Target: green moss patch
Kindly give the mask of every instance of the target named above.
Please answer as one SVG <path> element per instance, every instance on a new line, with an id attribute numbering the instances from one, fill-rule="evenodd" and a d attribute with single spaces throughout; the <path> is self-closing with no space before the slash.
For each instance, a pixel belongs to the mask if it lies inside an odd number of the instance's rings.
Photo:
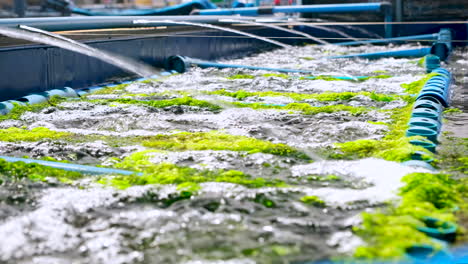
<path id="1" fill-rule="evenodd" d="M 324 75 L 319 75 L 317 76 L 312 76 L 302 77 L 299 79 L 304 80 L 316 80 L 335 81 L 355 81 L 360 82 L 365 81 L 371 79 L 385 79 L 393 77 L 394 76 L 388 75 L 382 75 L 370 76 L 362 77 L 356 76 L 353 78 L 345 76 L 341 77 Z"/>
<path id="2" fill-rule="evenodd" d="M 251 188 L 257 188 L 271 186 L 281 187 L 286 186 L 283 182 L 274 180 L 268 180 L 261 178 L 253 178 L 239 171 L 231 170 L 217 170 L 213 171 L 207 170 L 199 170 L 187 167 L 183 167 L 168 163 L 156 164 L 152 165 L 148 162 L 144 168 L 144 173 L 142 176 L 136 175 L 121 176 L 111 177 L 113 178 L 104 177 L 97 181 L 104 184 L 113 186 L 120 189 L 124 189 L 136 185 L 159 184 L 179 184 L 178 188 L 183 191 L 187 191 L 193 194 L 195 184 L 206 182 L 225 182 L 238 184 Z M 145 162 L 139 162 L 139 168 L 142 168 L 141 164 Z"/>
<path id="3" fill-rule="evenodd" d="M 83 176 L 77 172 L 72 172 L 63 170 L 40 165 L 36 163 L 14 162 L 8 162 L 3 159 L 0 159 L 0 184 L 4 181 L 8 180 L 11 181 L 20 181 L 24 179 L 28 179 L 34 181 L 46 181 L 46 178 L 49 177 L 55 178 L 62 182 L 70 182 L 79 179 Z"/>
<path id="4" fill-rule="evenodd" d="M 295 149 L 284 144 L 277 144 L 253 138 L 242 136 L 238 136 L 226 134 L 219 132 L 214 131 L 210 132 L 196 132 L 194 133 L 184 132 L 168 135 L 159 135 L 143 142 L 142 144 L 147 147 L 164 150 L 178 151 L 191 150 L 220 150 L 243 151 L 250 153 L 257 153 L 259 152 L 283 156 L 291 156 L 305 159 L 309 159 L 305 154 Z"/>
<path id="5" fill-rule="evenodd" d="M 412 156 L 415 152 L 420 151 L 427 153 L 426 159 L 430 160 L 432 157 L 431 153 L 422 147 L 413 145 L 409 141 L 414 138 L 403 137 L 395 140 L 378 140 L 364 139 L 342 143 L 336 143 L 335 145 L 341 152 L 332 155 L 332 158 L 345 159 L 353 159 L 371 157 L 376 157 L 391 161 L 403 162 L 412 159 Z"/>
<path id="6" fill-rule="evenodd" d="M 235 74 L 237 75 L 232 75 L 226 78 L 229 79 L 233 80 L 238 79 L 254 79 L 255 77 L 254 75 L 242 74 Z"/>
<path id="7" fill-rule="evenodd" d="M 415 228 L 424 226 L 424 223 L 421 221 L 423 217 L 433 217 L 447 221 L 455 221 L 454 208 L 459 205 L 464 203 L 462 198 L 464 189 L 466 189 L 466 184 L 451 178 L 446 174 L 414 173 L 406 175 L 402 180 L 406 185 L 400 189 L 401 201 L 398 205 L 376 213 L 363 213 L 363 224 L 359 227 L 357 227 L 353 230 L 367 242 L 367 246 L 361 247 L 356 250 L 355 255 L 362 258 L 377 258 L 394 259 L 399 258 L 404 255 L 407 248 L 417 244 L 428 244 L 440 249 L 440 245 L 435 242 L 423 233 L 420 232 Z"/>
<path id="8" fill-rule="evenodd" d="M 277 97 L 282 96 L 291 98 L 297 101 L 301 101 L 309 99 L 312 99 L 320 101 L 328 101 L 349 100 L 356 96 L 360 95 L 369 96 L 372 100 L 377 101 L 382 101 L 389 102 L 395 100 L 399 98 L 399 96 L 395 95 L 380 94 L 368 92 L 344 92 L 340 93 L 334 92 L 328 92 L 316 94 L 305 94 L 297 93 L 277 92 L 270 91 L 262 92 L 249 92 L 244 90 L 240 90 L 233 92 L 228 91 L 223 89 L 217 91 L 209 92 L 209 94 L 219 95 L 232 97 L 237 99 L 242 100 L 248 97 L 258 96 L 261 97 Z"/>
<path id="9" fill-rule="evenodd" d="M 326 204 L 323 200 L 316 196 L 304 196 L 299 199 L 304 203 L 309 204 L 318 207 L 325 207 L 326 205 Z"/>
<path id="10" fill-rule="evenodd" d="M 0 141 L 16 142 L 23 141 L 37 141 L 43 139 L 58 139 L 68 137 L 72 135 L 70 133 L 53 131 L 47 128 L 43 127 L 37 127 L 30 130 L 12 127 L 5 129 L 0 129 Z"/>
<path id="11" fill-rule="evenodd" d="M 430 73 L 426 75 L 421 79 L 410 83 L 401 84 L 401 87 L 404 88 L 404 91 L 409 94 L 418 94 L 421 90 L 427 81 L 434 76 L 440 75 L 437 73 Z"/>
<path id="12" fill-rule="evenodd" d="M 221 107 L 206 101 L 200 100 L 185 96 L 185 97 L 163 100 L 152 100 L 148 101 L 125 98 L 108 100 L 92 100 L 93 102 L 102 103 L 107 103 L 112 102 L 124 104 L 128 104 L 145 105 L 157 108 L 162 108 L 172 106 L 179 106 L 183 105 L 196 107 L 205 108 L 211 111 L 217 111 L 221 109 Z"/>

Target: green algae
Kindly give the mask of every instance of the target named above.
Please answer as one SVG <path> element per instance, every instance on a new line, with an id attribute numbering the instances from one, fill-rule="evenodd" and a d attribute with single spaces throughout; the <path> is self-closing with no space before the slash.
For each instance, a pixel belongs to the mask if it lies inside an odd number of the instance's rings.
<path id="1" fill-rule="evenodd" d="M 307 177 L 307 180 L 312 181 L 341 181 L 341 177 L 340 177 L 336 175 L 319 176 L 315 175 L 312 175 Z"/>
<path id="2" fill-rule="evenodd" d="M 431 153 L 421 146 L 412 145 L 409 141 L 415 138 L 409 138 L 403 137 L 399 139 L 392 140 L 382 139 L 384 140 L 363 139 L 341 143 L 336 143 L 335 146 L 342 152 L 333 154 L 330 157 L 337 159 L 353 159 L 371 157 L 376 157 L 391 161 L 403 162 L 412 159 L 412 155 L 417 151 L 421 151 L 427 154 L 423 158 L 426 160 L 430 160 L 432 156 Z"/>
<path id="3" fill-rule="evenodd" d="M 72 134 L 65 132 L 56 132 L 44 127 L 37 127 L 30 130 L 15 127 L 11 127 L 6 129 L 0 129 L 0 141 L 14 142 L 25 141 L 36 141 L 44 139 L 58 139 L 68 137 Z"/>
<path id="4" fill-rule="evenodd" d="M 19 161 L 17 162 L 8 162 L 3 159 L 0 159 L 0 184 L 7 180 L 12 181 L 20 181 L 24 179 L 28 179 L 32 181 L 40 181 L 44 182 L 47 181 L 47 178 L 55 178 L 64 183 L 68 183 L 81 178 L 83 176 L 77 172 L 72 172 L 40 165 L 36 163 L 27 163 Z"/>
<path id="5" fill-rule="evenodd" d="M 425 75 L 424 76 L 424 77 L 418 80 L 411 83 L 405 83 L 400 85 L 404 90 L 405 93 L 412 94 L 417 94 L 421 91 L 423 87 L 429 79 L 440 74 L 436 73 L 430 73 Z"/>
<path id="6" fill-rule="evenodd" d="M 316 196 L 304 196 L 299 199 L 304 203 L 309 204 L 318 207 L 325 207 L 326 205 L 326 204 L 323 200 Z"/>
<path id="7" fill-rule="evenodd" d="M 254 75 L 242 74 L 235 74 L 237 75 L 232 75 L 225 78 L 232 80 L 239 79 L 254 79 L 255 77 Z"/>
<path id="8" fill-rule="evenodd" d="M 142 100 L 138 100 L 127 98 L 114 99 L 104 100 L 101 99 L 97 100 L 91 100 L 92 102 L 103 103 L 113 103 L 128 104 L 145 105 L 157 108 L 163 108 L 171 106 L 182 106 L 182 105 L 195 107 L 206 108 L 211 111 L 217 111 L 222 108 L 219 106 L 203 100 L 198 100 L 187 96 L 183 96 L 185 97 L 163 100 L 150 100 L 146 101 Z"/>
<path id="9" fill-rule="evenodd" d="M 285 105 L 272 105 L 260 103 L 248 103 L 234 102 L 233 105 L 240 107 L 248 107 L 254 109 L 270 109 L 287 110 L 296 111 L 300 112 L 305 115 L 314 115 L 320 113 L 332 113 L 337 112 L 344 111 L 348 112 L 353 115 L 360 115 L 369 111 L 371 109 L 364 107 L 356 107 L 345 105 L 334 105 L 320 106 L 316 107 L 306 103 L 292 103 Z"/>
<path id="10" fill-rule="evenodd" d="M 363 222 L 361 226 L 354 228 L 354 231 L 366 241 L 367 245 L 358 248 L 355 253 L 355 257 L 366 258 L 372 258 L 397 259 L 401 257 L 405 254 L 407 248 L 417 244 L 428 244 L 438 248 L 442 246 L 415 228 L 425 226 L 422 221 L 423 217 L 434 217 L 441 220 L 448 221 L 455 221 L 454 208 L 461 204 L 466 204 L 463 200 L 464 191 L 467 187 L 466 183 L 452 179 L 449 175 L 445 174 L 419 173 L 411 173 L 401 179 L 406 185 L 400 189 L 399 193 L 402 198 L 400 202 L 385 210 L 374 213 L 363 213 Z"/>
<path id="11" fill-rule="evenodd" d="M 261 178 L 253 178 L 240 171 L 230 170 L 198 170 L 193 168 L 178 166 L 174 164 L 165 163 L 149 165 L 148 162 L 144 169 L 143 175 L 126 175 L 111 177 L 104 177 L 98 180 L 99 183 L 113 186 L 120 189 L 125 189 L 131 186 L 153 184 L 182 184 L 181 190 L 187 191 L 187 186 L 190 193 L 193 193 L 193 185 L 196 184 L 206 182 L 225 182 L 243 185 L 250 188 L 271 187 L 283 187 L 286 185 L 282 182 L 277 180 L 269 180 Z"/>
<path id="12" fill-rule="evenodd" d="M 103 88 L 92 92 L 93 95 L 100 95 L 113 94 L 120 93 L 124 92 L 126 87 L 130 85 L 128 84 L 121 84 L 119 85 L 112 85 L 104 87 Z"/>
<path id="13" fill-rule="evenodd" d="M 256 96 L 261 97 L 279 97 L 281 96 L 288 97 L 296 101 L 301 101 L 311 99 L 321 101 L 328 101 L 349 100 L 356 96 L 361 95 L 367 96 L 376 101 L 380 101 L 389 102 L 395 100 L 400 97 L 396 95 L 379 94 L 372 92 L 328 92 L 316 94 L 306 94 L 298 93 L 278 92 L 271 91 L 259 92 L 251 92 L 243 90 L 240 90 L 233 92 L 223 89 L 207 93 L 209 94 L 227 96 L 242 100 L 248 97 L 252 97 Z"/>
<path id="14" fill-rule="evenodd" d="M 291 147 L 284 144 L 278 144 L 249 137 L 230 135 L 215 131 L 209 132 L 198 132 L 192 133 L 188 132 L 184 132 L 168 135 L 159 135 L 152 137 L 148 140 L 142 142 L 142 146 L 163 150 L 179 151 L 190 150 L 219 150 L 242 151 L 250 153 L 256 153 L 260 152 L 265 153 L 282 156 L 290 156 L 304 159 L 308 159 L 307 155 Z"/>
<path id="15" fill-rule="evenodd" d="M 454 107 L 452 107 L 445 109 L 443 112 L 443 114 L 459 114 L 464 112 L 458 108 Z"/>
<path id="16" fill-rule="evenodd" d="M 276 77 L 286 79 L 290 79 L 290 76 L 286 74 L 278 73 L 265 73 L 267 74 L 262 74 L 263 77 Z"/>

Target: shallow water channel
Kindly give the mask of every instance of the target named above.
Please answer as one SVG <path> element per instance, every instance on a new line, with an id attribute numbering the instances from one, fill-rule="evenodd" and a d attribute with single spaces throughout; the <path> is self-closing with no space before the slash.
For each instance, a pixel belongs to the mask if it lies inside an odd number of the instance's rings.
<path id="1" fill-rule="evenodd" d="M 183 195 L 184 187 L 176 184 L 149 184 L 118 188 L 111 184 L 112 176 L 88 176 L 66 183 L 53 178 L 40 182 L 26 181 L 2 184 L 0 195 L 0 263 L 295 263 L 301 263 L 349 254 L 364 242 L 352 233 L 352 227 L 360 223 L 360 212 L 371 211 L 391 199 L 397 198 L 396 191 L 402 184 L 400 180 L 405 174 L 426 169 L 408 167 L 378 158 L 365 158 L 349 160 L 331 159 L 335 144 L 362 139 L 381 139 L 387 131 L 392 111 L 405 106 L 403 84 L 422 79 L 425 70 L 413 59 L 385 59 L 375 60 L 323 59 L 327 56 L 390 49 L 386 46 L 369 47 L 305 46 L 276 50 L 228 62 L 249 65 L 312 70 L 317 75 L 348 76 L 389 76 L 360 81 L 320 80 L 303 79 L 301 74 L 280 75 L 267 72 L 235 69 L 206 69 L 194 68 L 189 72 L 147 82 L 138 82 L 89 94 L 83 98 L 68 100 L 35 112 L 25 112 L 19 119 L 0 121 L 0 128 L 31 129 L 41 127 L 68 135 L 55 138 L 47 137 L 16 142 L 0 141 L 0 154 L 19 157 L 26 155 L 35 159 L 47 157 L 80 164 L 116 167 L 137 171 L 153 164 L 170 164 L 202 171 L 241 171 L 250 180 L 260 178 L 271 184 L 252 185 L 219 180 L 201 181 Z M 299 95 L 323 94 L 328 92 L 355 93 L 348 97 L 325 100 L 321 97 Z M 298 108 L 281 108 L 292 103 L 333 110 L 312 113 Z M 247 148 L 236 140 L 246 138 L 265 147 Z M 167 101 L 167 106 L 156 107 L 137 101 Z M 201 100 L 190 104 L 171 104 L 177 98 Z M 200 137 L 194 143 L 190 133 L 186 138 L 177 136 L 184 132 L 194 133 Z M 392 100 L 375 100 L 374 94 L 391 96 Z M 139 168 L 135 153 L 144 161 Z M 289 150 L 285 152 L 272 150 L 280 146 Z"/>

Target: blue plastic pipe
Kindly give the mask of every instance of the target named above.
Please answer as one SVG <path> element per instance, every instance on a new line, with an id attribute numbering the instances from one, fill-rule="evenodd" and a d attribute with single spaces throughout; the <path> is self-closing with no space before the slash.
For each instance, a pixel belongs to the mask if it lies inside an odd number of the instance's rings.
<path id="1" fill-rule="evenodd" d="M 430 53 L 431 48 L 421 48 L 417 49 L 400 50 L 394 51 L 389 51 L 370 53 L 366 53 L 354 54 L 338 56 L 329 57 L 327 57 L 332 59 L 343 58 L 357 58 L 378 59 L 384 57 L 422 57 Z"/>
<path id="2" fill-rule="evenodd" d="M 450 54 L 452 50 L 452 34 L 450 30 L 451 29 L 441 29 L 438 35 L 438 37 L 437 42 L 434 43 L 431 49 L 430 53 L 435 55 L 439 57 L 441 61 L 446 61 Z"/>
<path id="3" fill-rule="evenodd" d="M 48 161 L 31 159 L 24 158 L 20 158 L 4 156 L 0 156 L 0 159 L 3 159 L 9 162 L 19 162 L 19 161 L 27 163 L 36 163 L 41 165 L 50 167 L 64 170 L 69 171 L 79 172 L 85 174 L 109 174 L 130 175 L 136 174 L 139 175 L 143 174 L 131 171 L 117 169 L 97 167 L 77 164 Z"/>
<path id="4" fill-rule="evenodd" d="M 217 7 L 217 6 L 208 1 L 195 0 L 197 1 L 193 1 L 172 6 L 162 8 L 158 9 L 131 9 L 103 11 L 91 10 L 84 9 L 75 7 L 71 8 L 71 12 L 77 14 L 88 16 L 146 16 L 169 15 L 189 15 L 193 9 L 213 9 Z"/>
<path id="5" fill-rule="evenodd" d="M 336 45 L 344 45 L 349 46 L 353 45 L 370 44 L 388 43 L 395 42 L 401 42 L 410 40 L 431 41 L 438 39 L 438 35 L 439 34 L 435 33 L 433 34 L 415 35 L 411 36 L 399 37 L 394 38 L 378 39 L 371 40 L 355 41 L 346 42 L 334 43 Z"/>
<path id="6" fill-rule="evenodd" d="M 232 64 L 226 64 L 207 61 L 192 58 L 183 56 L 171 56 L 166 60 L 165 64 L 166 70 L 174 70 L 180 73 L 183 73 L 189 70 L 192 65 L 195 65 L 202 68 L 208 68 L 212 67 L 217 68 L 238 68 L 256 70 L 262 70 L 279 72 L 292 73 L 312 73 L 312 71 L 306 70 L 287 69 L 275 68 L 263 67 L 251 66 Z"/>
<path id="7" fill-rule="evenodd" d="M 226 9 L 200 10 L 196 12 L 196 14 L 203 15 L 237 15 L 254 16 L 266 14 L 283 13 L 331 13 L 354 12 L 377 12 L 382 11 L 382 9 L 385 4 L 383 3 L 356 3 L 354 4 L 335 4 L 313 5 L 304 5 L 282 6 L 258 7 L 250 7 Z"/>

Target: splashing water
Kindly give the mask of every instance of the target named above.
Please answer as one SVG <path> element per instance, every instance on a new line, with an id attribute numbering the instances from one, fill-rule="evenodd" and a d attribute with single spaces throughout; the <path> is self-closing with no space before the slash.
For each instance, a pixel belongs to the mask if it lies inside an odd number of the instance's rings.
<path id="1" fill-rule="evenodd" d="M 339 30 L 331 28 L 323 27 L 325 26 L 309 25 L 305 25 L 305 26 L 322 30 L 330 32 L 335 33 L 342 36 L 352 40 L 355 41 L 360 42 L 359 40 Z"/>
<path id="2" fill-rule="evenodd" d="M 226 20 L 219 20 L 222 22 L 227 22 L 242 23 L 246 24 L 262 26 L 282 31 L 288 32 L 293 34 L 300 35 L 319 43 L 325 45 L 330 44 L 329 42 L 322 40 L 319 38 L 312 36 L 309 34 L 299 31 L 278 26 L 265 23 L 253 22 L 255 21 L 240 20 L 228 19 Z"/>
<path id="3" fill-rule="evenodd" d="M 383 39 L 382 38 L 381 36 L 377 34 L 364 29 L 359 27 L 356 27 L 348 25 L 339 25 L 345 28 L 352 29 L 367 35 L 370 37 L 374 37 L 379 39 Z"/>
<path id="4" fill-rule="evenodd" d="M 33 42 L 54 46 L 89 56 L 108 63 L 143 77 L 149 77 L 158 74 L 152 67 L 137 61 L 110 53 L 109 52 L 96 49 L 89 46 L 61 36 L 35 28 L 25 26 L 21 26 L 22 30 L 4 27 L 0 28 L 0 34 L 12 38 L 21 39 Z"/>
<path id="5" fill-rule="evenodd" d="M 134 20 L 133 23 L 136 24 L 143 24 L 160 23 L 164 23 L 180 25 L 184 25 L 201 27 L 215 29 L 233 33 L 250 37 L 256 39 L 264 41 L 281 47 L 284 48 L 288 48 L 292 46 L 286 44 L 256 35 L 237 30 L 229 28 L 216 26 L 214 25 L 202 23 L 196 23 L 183 21 L 163 20 Z"/>

